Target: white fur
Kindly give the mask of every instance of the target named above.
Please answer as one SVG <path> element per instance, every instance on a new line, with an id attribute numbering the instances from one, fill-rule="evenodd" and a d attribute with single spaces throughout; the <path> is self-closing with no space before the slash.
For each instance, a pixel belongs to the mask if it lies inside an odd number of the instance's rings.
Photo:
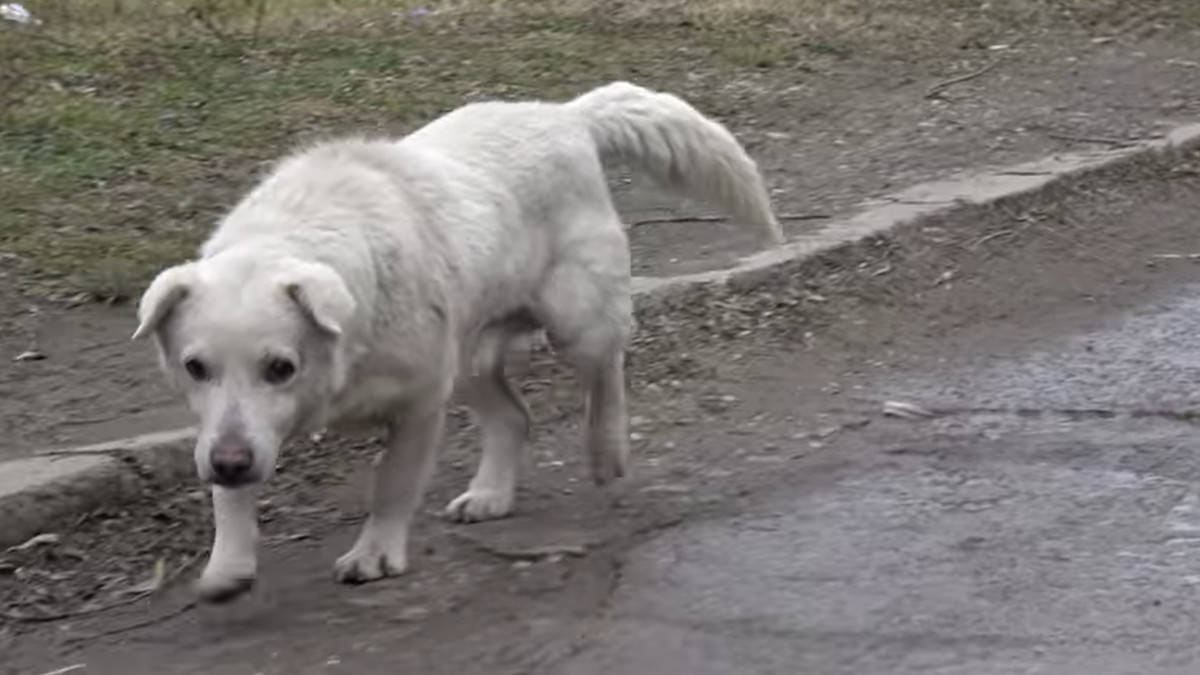
<path id="1" fill-rule="evenodd" d="M 202 423 L 195 459 L 201 477 L 214 481 L 214 448 L 249 448 L 254 460 L 244 482 L 214 487 L 217 534 L 199 590 L 213 600 L 238 594 L 255 574 L 254 487 L 272 474 L 280 446 L 300 432 L 330 425 L 385 424 L 390 442 L 377 467 L 369 501 L 370 515 L 356 544 L 335 566 L 341 580 L 364 581 L 405 570 L 408 528 L 433 462 L 447 402 L 457 387 L 479 418 L 483 449 L 480 465 L 466 492 L 449 503 L 450 515 L 466 522 L 510 514 L 529 420 L 522 401 L 503 376 L 503 353 L 515 341 L 544 328 L 558 352 L 578 370 L 586 400 L 585 442 L 595 482 L 601 485 L 624 474 L 629 453 L 622 358 L 632 326 L 629 244 L 604 180 L 603 163 L 617 160 L 641 167 L 664 184 L 727 209 L 774 244 L 783 240 L 755 165 L 728 131 L 678 98 L 615 82 L 568 102 L 478 103 L 455 110 L 399 141 L 351 139 L 323 143 L 288 157 L 227 216 L 204 246 L 199 260 L 163 271 L 142 297 L 136 336 L 155 335 L 164 368 L 185 390 Z M 270 362 L 296 364 L 294 377 L 270 379 Z"/>

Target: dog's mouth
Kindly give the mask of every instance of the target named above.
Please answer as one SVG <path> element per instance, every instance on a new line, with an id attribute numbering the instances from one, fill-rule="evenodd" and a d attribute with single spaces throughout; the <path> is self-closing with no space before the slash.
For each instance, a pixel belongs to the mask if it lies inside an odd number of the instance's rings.
<path id="1" fill-rule="evenodd" d="M 212 476 L 208 479 L 210 484 L 226 488 L 234 488 L 243 487 L 261 482 L 259 477 L 257 475 L 253 476 L 225 477 Z"/>

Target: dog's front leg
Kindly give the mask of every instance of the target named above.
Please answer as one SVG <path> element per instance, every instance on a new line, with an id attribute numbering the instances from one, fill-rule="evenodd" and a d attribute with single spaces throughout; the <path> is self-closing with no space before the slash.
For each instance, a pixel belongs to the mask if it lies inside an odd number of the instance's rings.
<path id="1" fill-rule="evenodd" d="M 258 537 L 257 504 L 257 486 L 246 486 L 234 488 L 213 486 L 212 497 L 215 531 L 214 541 L 208 563 L 195 588 L 202 599 L 212 602 L 225 602 L 252 588 L 256 574 Z"/>
<path id="2" fill-rule="evenodd" d="M 443 404 L 433 410 L 409 411 L 399 417 L 391 426 L 388 446 L 376 464 L 368 497 L 369 515 L 354 546 L 336 562 L 335 571 L 338 580 L 349 583 L 360 583 L 403 573 L 407 566 L 407 538 L 411 521 L 421 501 L 424 489 L 434 464 L 435 452 L 442 435 L 445 411 Z"/>

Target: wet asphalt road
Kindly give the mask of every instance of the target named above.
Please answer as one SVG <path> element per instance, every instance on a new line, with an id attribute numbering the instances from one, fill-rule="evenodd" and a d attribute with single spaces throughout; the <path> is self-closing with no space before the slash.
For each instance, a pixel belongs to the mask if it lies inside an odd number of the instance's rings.
<path id="1" fill-rule="evenodd" d="M 746 514 L 673 530 L 631 552 L 603 629 L 574 655 L 549 671 L 557 674 L 646 673 L 700 675 L 737 673 L 956 674 L 1181 674 L 1200 671 L 1200 427 L 1184 418 L 1200 408 L 1200 286 L 1183 286 L 1090 332 L 1058 337 L 1022 353 L 1002 355 L 966 349 L 933 370 L 889 377 L 879 386 L 886 396 L 956 411 L 935 419 L 899 423 L 857 440 L 881 459 L 846 470 L 818 487 L 777 491 Z"/>

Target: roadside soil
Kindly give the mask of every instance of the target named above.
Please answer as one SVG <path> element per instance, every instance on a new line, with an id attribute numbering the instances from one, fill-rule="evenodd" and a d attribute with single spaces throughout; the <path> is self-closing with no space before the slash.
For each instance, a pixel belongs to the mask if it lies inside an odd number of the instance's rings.
<path id="1" fill-rule="evenodd" d="M 852 58 L 834 61 L 818 72 L 800 70 L 787 74 L 747 69 L 734 76 L 702 73 L 685 87 L 721 91 L 724 107 L 706 111 L 728 123 L 760 162 L 780 212 L 790 233 L 824 226 L 820 217 L 851 213 L 859 203 L 920 182 L 970 168 L 1029 160 L 1054 152 L 1104 148 L 1155 135 L 1200 113 L 1200 63 L 1193 59 L 1200 42 L 1194 34 L 1164 36 L 1150 32 L 1101 39 L 1072 33 L 1016 42 L 1004 50 L 964 49 L 961 63 L 866 62 Z M 19 294 L 15 261 L 0 257 L 0 460 L 16 458 L 45 447 L 101 441 L 187 424 L 191 419 L 161 383 L 150 346 L 131 343 L 132 306 L 65 305 Z M 713 213 L 704 205 L 677 202 L 628 177 L 616 176 L 613 184 L 632 231 L 635 274 L 660 276 L 724 267 L 754 249 L 753 235 L 728 222 L 696 222 L 688 218 Z M 46 357 L 41 360 L 13 360 L 31 349 Z M 954 85 L 946 82 L 979 73 Z"/>
<path id="2" fill-rule="evenodd" d="M 291 449 L 262 505 L 266 529 L 261 583 L 252 596 L 229 607 L 192 607 L 187 590 L 210 537 L 206 497 L 198 486 L 146 485 L 142 500 L 92 513 L 62 528 L 60 542 L 0 555 L 0 606 L 6 608 L 0 635 L 0 673 L 36 673 L 85 662 L 87 673 L 317 673 L 339 666 L 354 672 L 537 673 L 574 651 L 602 619 L 602 611 L 621 579 L 624 551 L 666 529 L 739 512 L 771 492 L 812 490 L 829 476 L 881 461 L 878 450 L 906 437 L 936 448 L 938 427 L 881 417 L 878 382 L 933 377 L 948 368 L 1029 354 L 1051 339 L 1092 329 L 1200 280 L 1200 268 L 1186 256 L 1200 250 L 1193 217 L 1200 207 L 1200 156 L 1194 153 L 1109 170 L 1035 196 L 1008 200 L 994 207 L 961 209 L 945 219 L 780 274 L 762 288 L 705 293 L 645 310 L 630 361 L 636 455 L 635 476 L 618 490 L 602 492 L 589 488 L 578 444 L 578 405 L 571 377 L 540 352 L 521 379 L 538 423 L 517 516 L 471 527 L 448 524 L 435 513 L 467 483 L 476 445 L 467 420 L 456 414 L 441 465 L 413 539 L 412 572 L 402 578 L 355 588 L 333 584 L 329 566 L 354 537 L 366 464 L 379 446 L 373 439 L 330 438 Z M 143 598 L 136 586 L 153 576 L 161 563 L 166 589 Z"/>

